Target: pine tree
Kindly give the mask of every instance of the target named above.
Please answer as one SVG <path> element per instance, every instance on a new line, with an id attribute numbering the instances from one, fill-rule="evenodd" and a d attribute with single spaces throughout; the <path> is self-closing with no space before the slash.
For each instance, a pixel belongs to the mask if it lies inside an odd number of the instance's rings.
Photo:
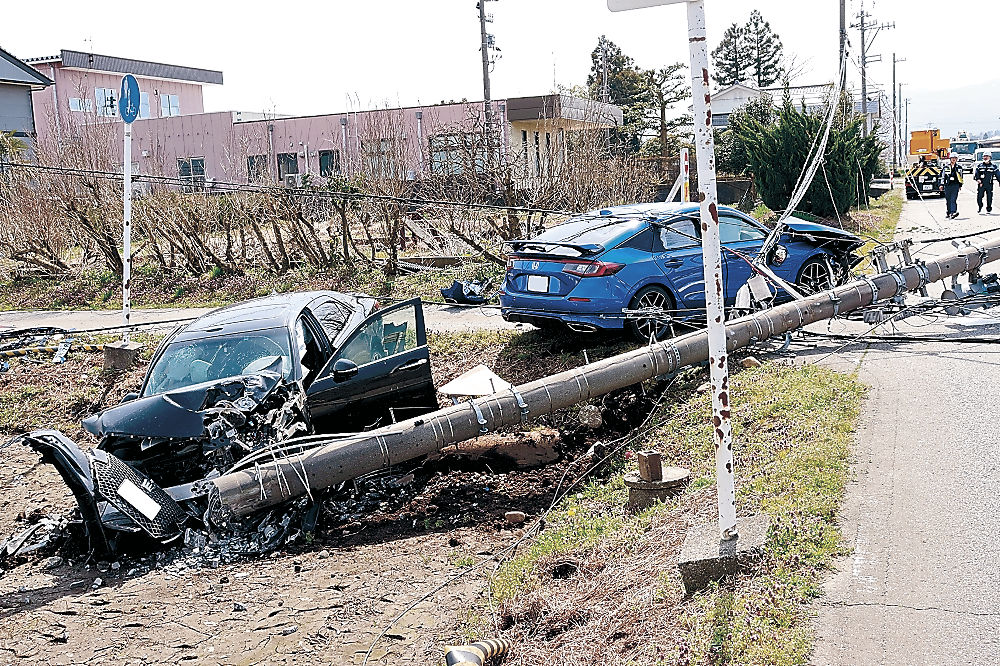
<path id="1" fill-rule="evenodd" d="M 749 117 L 737 130 L 739 138 L 745 147 L 757 190 L 766 206 L 774 210 L 780 210 L 787 206 L 816 136 L 822 131 L 825 117 L 798 109 L 787 96 L 770 123 Z M 797 210 L 828 218 L 847 213 L 850 207 L 867 198 L 867 184 L 879 167 L 879 156 L 885 147 L 874 132 L 865 138 L 862 131 L 862 116 L 855 113 L 842 124 L 834 123 L 827 146 L 822 167 L 817 173 Z"/>
<path id="2" fill-rule="evenodd" d="M 741 134 L 754 123 L 764 126 L 769 126 L 774 122 L 776 114 L 773 97 L 765 93 L 751 99 L 745 104 L 733 110 L 728 117 L 728 128 L 718 133 L 716 143 L 717 167 L 720 172 L 732 175 L 742 175 L 748 173 L 751 168 L 750 159 Z"/>
<path id="3" fill-rule="evenodd" d="M 623 108 L 623 125 L 612 134 L 620 149 L 634 153 L 639 151 L 644 133 L 649 127 L 648 113 L 651 103 L 650 88 L 644 74 L 635 64 L 633 59 L 623 53 L 620 47 L 602 36 L 592 54 L 592 68 L 587 80 L 587 84 L 593 99 L 602 100 L 604 84 L 605 58 L 607 75 L 608 102 Z"/>
<path id="4" fill-rule="evenodd" d="M 687 138 L 678 135 L 678 129 L 692 123 L 691 117 L 687 115 L 673 118 L 667 118 L 674 104 L 690 99 L 690 88 L 687 77 L 687 67 L 679 62 L 656 70 L 648 70 L 644 73 L 650 92 L 650 115 L 654 117 L 652 125 L 657 129 L 657 137 L 654 141 L 658 153 L 663 157 L 675 154 L 681 140 Z M 648 141 L 643 152 L 649 152 L 650 146 Z"/>
<path id="5" fill-rule="evenodd" d="M 725 87 L 736 84 L 743 83 L 751 74 L 752 61 L 747 46 L 746 28 L 734 23 L 726 30 L 718 47 L 712 53 L 714 68 L 713 78 L 720 87 Z"/>
<path id="6" fill-rule="evenodd" d="M 751 76 L 757 87 L 761 89 L 774 85 L 781 77 L 783 72 L 783 46 L 779 37 L 772 30 L 768 22 L 764 20 L 758 9 L 753 11 L 744 30 L 744 38 L 751 62 Z"/>

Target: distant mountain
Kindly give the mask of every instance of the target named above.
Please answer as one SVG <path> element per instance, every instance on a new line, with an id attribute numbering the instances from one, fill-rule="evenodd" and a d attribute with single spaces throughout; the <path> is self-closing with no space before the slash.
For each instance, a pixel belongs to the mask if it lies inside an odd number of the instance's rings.
<path id="1" fill-rule="evenodd" d="M 996 79 L 980 84 L 948 90 L 927 91 L 923 90 L 904 91 L 911 99 L 909 110 L 909 127 L 911 131 L 931 127 L 940 128 L 943 137 L 953 137 L 959 130 L 967 130 L 970 135 L 988 133 L 992 137 L 1000 128 L 1000 80 Z"/>

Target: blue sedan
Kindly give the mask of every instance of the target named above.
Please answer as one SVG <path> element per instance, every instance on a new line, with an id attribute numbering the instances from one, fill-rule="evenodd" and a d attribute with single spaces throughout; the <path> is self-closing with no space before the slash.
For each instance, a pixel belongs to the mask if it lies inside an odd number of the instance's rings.
<path id="1" fill-rule="evenodd" d="M 704 318 L 705 298 L 698 204 L 689 203 L 660 203 L 619 206 L 586 213 L 548 230 L 533 239 L 510 242 L 505 282 L 500 294 L 501 312 L 506 321 L 531 323 L 538 326 L 563 325 L 578 332 L 625 328 L 640 340 L 664 337 L 669 331 L 669 320 Z M 865 241 L 847 232 L 820 224 L 791 219 L 766 263 L 777 276 L 808 294 L 842 282 L 861 259 L 855 252 Z M 732 309 L 738 290 L 755 274 L 751 262 L 760 252 L 769 229 L 736 209 L 719 207 L 726 303 Z M 642 312 L 661 313 L 644 319 Z M 779 290 L 778 299 L 788 296 Z"/>

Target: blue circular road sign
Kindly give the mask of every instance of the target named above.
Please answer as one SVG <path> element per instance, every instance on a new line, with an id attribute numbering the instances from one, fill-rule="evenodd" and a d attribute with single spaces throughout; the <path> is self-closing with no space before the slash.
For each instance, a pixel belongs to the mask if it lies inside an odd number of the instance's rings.
<path id="1" fill-rule="evenodd" d="M 137 81 L 133 75 L 127 74 L 122 80 L 119 102 L 119 109 L 121 117 L 125 123 L 132 123 L 138 116 L 140 105 L 140 93 Z"/>

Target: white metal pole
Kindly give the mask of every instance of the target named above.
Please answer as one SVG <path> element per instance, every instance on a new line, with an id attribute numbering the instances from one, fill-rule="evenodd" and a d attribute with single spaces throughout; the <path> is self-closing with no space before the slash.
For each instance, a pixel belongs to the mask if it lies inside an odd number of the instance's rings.
<path id="1" fill-rule="evenodd" d="M 685 147 L 681 151 L 681 168 L 683 180 L 682 195 L 681 202 L 691 202 L 690 185 L 690 156 L 689 149 Z"/>
<path id="2" fill-rule="evenodd" d="M 730 414 L 727 341 L 723 307 L 724 301 L 724 290 L 718 210 L 714 144 L 709 83 L 709 68 L 704 0 L 691 0 L 687 3 L 696 155 L 699 174 L 699 192 L 709 351 L 710 379 L 712 390 L 714 438 L 715 439 L 720 533 L 722 540 L 737 537 L 735 509 L 735 492 Z"/>
<path id="3" fill-rule="evenodd" d="M 124 123 L 124 162 L 123 166 L 124 182 L 123 202 L 124 206 L 123 242 L 123 325 L 127 328 L 123 330 L 123 341 L 127 343 L 129 339 L 130 309 L 131 311 L 130 292 L 131 266 L 131 240 L 132 200 L 132 162 L 131 158 L 132 148 L 131 123 Z"/>

